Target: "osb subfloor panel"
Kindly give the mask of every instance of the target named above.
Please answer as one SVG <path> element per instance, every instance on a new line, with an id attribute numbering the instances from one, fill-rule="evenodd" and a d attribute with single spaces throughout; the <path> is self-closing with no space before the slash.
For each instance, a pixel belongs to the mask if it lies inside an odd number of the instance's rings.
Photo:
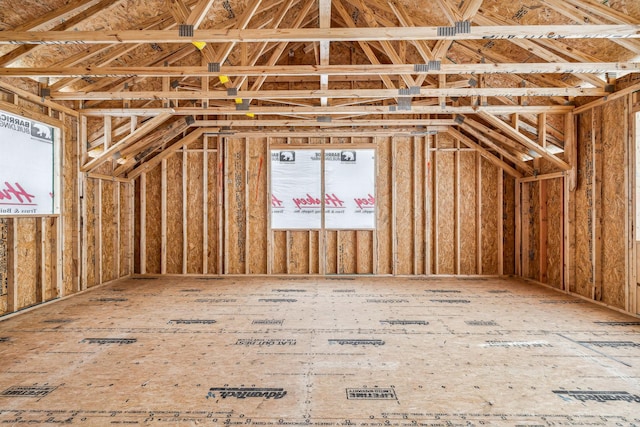
<path id="1" fill-rule="evenodd" d="M 219 280 L 196 278 L 161 277 L 123 280 L 0 322 L 0 424 L 144 425 L 341 426 L 544 425 L 640 426 L 640 321 L 556 292 L 514 280 L 475 279 L 471 280 L 378 278 L 294 279 L 235 278 Z"/>

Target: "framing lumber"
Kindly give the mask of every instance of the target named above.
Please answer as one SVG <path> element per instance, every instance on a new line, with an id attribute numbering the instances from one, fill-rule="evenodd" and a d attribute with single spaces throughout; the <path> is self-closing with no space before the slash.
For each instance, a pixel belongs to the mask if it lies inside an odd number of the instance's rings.
<path id="1" fill-rule="evenodd" d="M 574 58 L 579 61 L 586 61 L 585 55 L 580 53 L 565 46 L 563 48 L 563 43 L 555 42 L 552 44 L 546 43 L 545 37 L 535 37 L 536 40 L 526 39 L 510 38 L 509 41 L 541 58 L 544 58 L 552 61 L 561 62 L 565 61 L 564 57 L 553 51 L 561 50 L 563 54 Z M 486 11 L 477 17 L 477 22 L 482 25 L 494 25 L 510 27 L 519 25 L 517 22 L 497 17 Z M 576 77 L 597 87 L 603 87 L 606 83 L 597 76 L 588 74 L 574 74 Z M 557 26 L 567 28 L 574 27 L 582 27 L 582 25 Z"/>
<path id="2" fill-rule="evenodd" d="M 522 178 L 523 174 L 518 171 L 499 158 L 492 154 L 487 150 L 454 128 L 450 128 L 447 132 L 456 139 L 469 147 L 474 149 L 480 153 L 483 157 L 499 168 L 505 171 L 515 178 Z"/>
<path id="3" fill-rule="evenodd" d="M 59 33 L 64 33 L 66 30 L 71 29 L 95 14 L 108 8 L 120 0 L 101 0 L 101 1 L 70 18 L 61 22 L 48 32 Z M 38 47 L 38 44 L 24 45 L 12 50 L 1 57 L 0 58 L 0 67 L 5 67 L 13 63 Z M 26 33 L 37 33 L 41 31 L 26 31 Z M 40 21 L 36 21 L 41 25 Z"/>
<path id="4" fill-rule="evenodd" d="M 514 97 L 549 97 L 556 96 L 569 97 L 586 96 L 599 97 L 608 95 L 608 92 L 601 88 L 570 88 L 564 87 L 542 88 L 457 88 L 441 87 L 437 88 L 425 87 L 419 89 L 419 94 L 411 95 L 415 98 L 488 96 L 495 97 L 507 96 Z M 398 89 L 334 89 L 328 90 L 240 90 L 232 95 L 225 91 L 218 90 L 206 92 L 207 99 L 224 100 L 235 100 L 236 98 L 269 100 L 276 99 L 344 98 L 371 98 L 378 99 L 382 97 L 393 98 L 400 96 Z M 199 99 L 203 94 L 196 92 L 185 91 L 179 92 L 167 90 L 166 91 L 150 92 L 59 92 L 52 94 L 52 99 L 60 101 L 83 100 L 184 100 Z"/>
<path id="5" fill-rule="evenodd" d="M 494 142 L 488 137 L 484 135 L 467 123 L 462 123 L 459 127 L 474 137 L 480 142 L 485 144 L 507 159 L 514 163 L 518 167 L 522 169 L 527 175 L 533 175 L 534 171 L 532 167 L 516 155 L 514 155 Z"/>
<path id="6" fill-rule="evenodd" d="M 338 13 L 342 18 L 346 26 L 351 29 L 355 29 L 357 28 L 350 15 L 340 0 L 333 5 Z M 359 41 L 358 43 L 360 47 L 371 64 L 378 65 L 380 64 L 380 62 L 369 44 L 363 41 Z M 385 75 L 381 75 L 380 78 L 388 89 L 393 89 L 397 87 L 389 77 Z"/>
<path id="7" fill-rule="evenodd" d="M 567 17 L 577 23 L 581 23 L 588 21 L 598 25 L 607 23 L 602 19 L 593 15 L 599 15 L 593 12 L 599 10 L 595 8 L 582 11 L 578 8 L 567 4 L 567 1 L 563 0 L 542 0 L 542 3 L 552 8 L 559 13 Z M 637 54 L 640 54 L 640 45 L 637 40 L 615 39 L 610 39 L 615 43 Z M 619 24 L 632 22 L 615 22 L 615 18 L 612 18 L 610 14 L 606 19 Z"/>
<path id="8" fill-rule="evenodd" d="M 426 71 L 416 71 L 415 64 L 408 63 L 388 64 L 350 64 L 340 65 L 336 64 L 304 65 L 222 65 L 219 72 L 211 72 L 206 65 L 195 66 L 109 66 L 104 61 L 95 65 L 80 66 L 56 64 L 48 67 L 14 67 L 0 68 L 0 76 L 7 77 L 116 77 L 184 77 L 188 76 L 201 77 L 218 77 L 222 75 L 230 76 L 259 77 L 318 76 L 322 75 L 337 76 L 347 79 L 356 76 L 370 76 L 411 74 L 422 75 L 521 74 L 556 74 L 573 73 L 594 74 L 624 72 L 632 72 L 640 70 L 640 63 L 636 61 L 606 62 L 583 62 L 579 63 L 559 62 L 537 63 L 475 63 L 441 64 L 440 69 L 430 69 Z M 51 85 L 54 96 L 60 90 L 57 82 Z"/>
<path id="9" fill-rule="evenodd" d="M 490 114 L 481 112 L 479 116 L 517 141 L 529 149 L 534 151 L 553 164 L 563 170 L 569 170 L 572 168 L 566 162 L 558 158 L 544 147 L 542 147 L 497 117 Z"/>
<path id="10" fill-rule="evenodd" d="M 165 113 L 150 119 L 134 131 L 110 147 L 99 156 L 91 160 L 81 167 L 81 172 L 88 172 L 94 170 L 108 160 L 117 152 L 138 140 L 172 117 L 169 113 Z"/>
<path id="11" fill-rule="evenodd" d="M 213 4 L 214 0 L 200 0 L 194 7 L 186 21 L 186 24 L 193 25 L 197 28 L 201 23 L 206 16 L 207 13 Z"/>
<path id="12" fill-rule="evenodd" d="M 491 25 L 473 26 L 470 33 L 459 33 L 445 36 L 439 35 L 438 27 L 416 27 L 336 28 L 322 29 L 318 28 L 282 29 L 237 29 L 221 30 L 215 29 L 195 30 L 193 37 L 183 37 L 176 31 L 150 30 L 95 31 L 1 31 L 0 36 L 0 44 L 46 45 L 51 44 L 116 44 L 139 43 L 183 43 L 192 41 L 200 41 L 215 43 L 268 42 L 361 41 L 424 40 L 492 40 L 507 39 L 512 40 L 527 39 L 640 38 L 640 24 L 613 25 L 570 25 L 566 26 L 548 25 Z M 250 18 L 253 13 L 246 13 L 245 18 Z M 103 0 L 105 4 L 116 0 Z"/>
<path id="13" fill-rule="evenodd" d="M 16 311 L 20 308 L 18 302 L 18 237 L 17 228 L 19 219 L 14 217 L 7 221 L 7 305 L 7 311 L 11 313 Z"/>
<path id="14" fill-rule="evenodd" d="M 214 133 L 219 131 L 219 128 L 208 128 L 202 127 L 195 130 L 186 136 L 165 149 L 164 151 L 155 157 L 139 166 L 127 175 L 128 179 L 133 179 L 141 174 L 150 170 L 156 166 L 163 160 L 167 158 L 183 146 L 188 146 L 207 132 Z"/>
<path id="15" fill-rule="evenodd" d="M 394 115 L 401 114 L 406 115 L 407 111 L 399 111 L 395 109 L 391 109 L 389 105 L 357 105 L 341 107 L 291 106 L 267 107 L 252 107 L 250 112 L 256 115 L 290 114 L 301 115 L 344 115 L 377 114 Z M 510 114 L 514 112 L 529 113 L 533 114 L 545 112 L 556 114 L 567 113 L 573 110 L 573 106 L 555 105 L 521 106 L 500 105 L 479 107 L 467 106 L 447 106 L 443 108 L 437 105 L 413 105 L 410 114 L 475 114 L 481 112 L 485 112 L 493 114 Z M 246 116 L 247 111 L 230 111 L 227 107 L 223 108 L 211 107 L 207 108 L 193 107 L 175 107 L 173 108 L 97 108 L 81 109 L 80 112 L 85 116 L 98 116 L 109 115 L 125 117 L 138 116 L 154 116 L 159 114 L 168 113 L 175 115 L 209 115 L 218 114 Z M 252 122 L 259 126 L 261 120 L 243 120 L 247 122 Z M 325 125 L 328 123 L 318 123 L 318 125 Z M 311 121 L 307 124 L 311 126 Z"/>

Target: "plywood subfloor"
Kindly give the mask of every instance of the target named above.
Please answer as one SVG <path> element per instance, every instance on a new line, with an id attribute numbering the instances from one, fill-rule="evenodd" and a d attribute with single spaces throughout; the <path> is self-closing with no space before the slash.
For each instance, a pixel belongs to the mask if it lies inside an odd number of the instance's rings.
<path id="1" fill-rule="evenodd" d="M 0 424 L 63 424 L 95 426 L 126 424 L 178 426 L 200 425 L 387 426 L 479 425 L 640 426 L 640 321 L 545 288 L 509 279 L 444 279 L 430 280 L 393 278 L 279 279 L 244 278 L 216 280 L 197 278 L 162 277 L 123 280 L 0 322 Z"/>

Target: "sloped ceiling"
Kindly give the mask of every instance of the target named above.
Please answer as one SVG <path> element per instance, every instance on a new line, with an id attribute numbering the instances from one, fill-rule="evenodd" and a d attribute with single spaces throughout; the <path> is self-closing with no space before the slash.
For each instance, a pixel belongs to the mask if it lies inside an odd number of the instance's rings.
<path id="1" fill-rule="evenodd" d="M 498 161 L 507 171 L 519 177 L 536 173 L 529 160 L 541 156 L 558 170 L 570 169 L 563 157 L 565 115 L 578 105 L 615 92 L 617 78 L 640 68 L 640 2 L 636 0 L 247 0 L 0 0 L 0 76 L 6 81 L 28 78 L 38 80 L 43 96 L 57 102 L 68 103 L 102 126 L 108 119 L 112 134 L 106 140 L 101 126 L 87 136 L 87 150 L 96 152 L 95 158 L 85 158 L 83 169 L 90 172 L 109 162 L 115 175 L 129 177 L 174 142 L 207 134 L 234 134 L 343 135 L 356 134 L 422 136 L 445 132 Z"/>

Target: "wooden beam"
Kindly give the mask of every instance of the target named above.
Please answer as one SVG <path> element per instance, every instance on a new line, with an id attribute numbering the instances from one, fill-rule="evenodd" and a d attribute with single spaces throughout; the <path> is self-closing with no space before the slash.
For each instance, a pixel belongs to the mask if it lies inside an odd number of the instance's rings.
<path id="1" fill-rule="evenodd" d="M 500 119 L 490 114 L 480 112 L 479 116 L 489 123 L 497 128 L 529 149 L 534 151 L 553 164 L 563 170 L 568 170 L 572 168 L 564 161 L 558 158 L 546 148 L 542 147 L 516 130 Z"/>
<path id="2" fill-rule="evenodd" d="M 82 172 L 92 171 L 94 170 L 106 161 L 112 158 L 115 153 L 141 138 L 172 117 L 169 113 L 164 113 L 152 118 L 136 130 L 113 145 L 99 156 L 91 160 L 81 167 Z"/>
<path id="3" fill-rule="evenodd" d="M 532 113 L 548 112 L 555 114 L 563 114 L 572 111 L 573 107 L 569 106 L 552 106 L 548 105 L 532 106 L 487 106 L 483 107 L 461 106 L 447 106 L 443 109 L 435 105 L 429 105 L 421 106 L 412 106 L 411 114 L 475 114 L 481 112 L 485 112 L 498 115 L 503 114 L 509 114 L 513 112 Z M 288 107 L 252 107 L 251 112 L 256 115 L 288 115 L 292 114 L 299 115 L 360 115 L 364 114 L 407 115 L 406 111 L 390 110 L 388 106 L 318 107 Z M 213 106 L 208 109 L 184 107 L 174 108 L 132 108 L 128 109 L 118 108 L 96 108 L 80 110 L 85 117 L 110 115 L 123 117 L 150 116 L 166 113 L 177 115 L 209 115 L 214 114 L 237 115 L 245 116 L 247 111 L 235 112 L 225 109 L 216 110 Z M 256 126 L 261 126 L 264 120 L 241 120 Z M 327 125 L 327 122 L 318 122 L 314 125 L 312 120 L 305 120 L 308 126 L 320 126 Z M 196 121 L 197 126 L 201 121 Z"/>
<path id="4" fill-rule="evenodd" d="M 469 147 L 473 148 L 477 151 L 486 159 L 515 178 L 519 178 L 523 177 L 522 173 L 521 173 L 512 167 L 502 160 L 495 156 L 465 135 L 453 128 L 448 129 L 449 134 Z"/>
<path id="5" fill-rule="evenodd" d="M 268 66 L 275 66 L 282 56 L 288 44 L 287 42 L 282 42 L 276 45 L 265 65 Z M 298 17 L 292 25 L 296 28 L 300 27 L 303 23 L 305 16 L 307 16 L 313 5 L 315 0 L 308 0 L 303 6 Z M 292 2 L 288 2 L 279 10 L 275 20 L 273 22 L 273 29 L 278 27 L 288 11 L 288 6 L 290 6 Z M 268 76 L 263 74 L 252 84 L 251 91 L 256 91 L 260 89 Z M 257 55 L 252 62 L 254 66 L 260 58 Z"/>
<path id="6" fill-rule="evenodd" d="M 3 81 L 0 81 L 0 89 L 3 89 L 21 98 L 42 106 L 52 109 L 52 110 L 62 112 L 75 118 L 79 117 L 79 113 L 74 109 L 61 105 L 22 89 L 12 85 Z M 42 115 L 42 119 L 38 119 L 47 123 L 52 124 L 55 126 L 60 127 L 59 121 L 52 119 L 45 115 Z M 37 113 L 32 112 L 27 114 L 21 113 L 19 115 L 33 116 Z M 19 111 L 21 107 L 14 106 L 15 109 Z M 36 116 L 40 118 L 40 115 Z"/>
<path id="7" fill-rule="evenodd" d="M 579 24 L 586 22 L 590 22 L 596 24 L 607 24 L 604 20 L 597 17 L 597 14 L 593 12 L 599 9 L 588 7 L 582 12 L 578 7 L 570 5 L 566 0 L 542 0 L 542 3 L 552 8 L 559 13 L 571 19 L 575 22 Z M 640 54 L 640 45 L 637 40 L 615 39 L 611 39 L 611 41 L 620 45 L 636 54 Z M 610 14 L 606 19 L 615 21 Z M 630 22 L 613 22 L 616 23 L 632 23 Z"/>
<path id="8" fill-rule="evenodd" d="M 60 33 L 58 34 L 65 33 L 65 30 L 73 28 L 95 14 L 108 8 L 119 0 L 102 0 L 99 2 L 94 4 L 90 7 L 70 18 L 61 22 L 50 30 L 47 32 Z M 27 45 L 19 46 L 0 57 L 0 67 L 5 67 L 13 63 L 38 47 L 38 44 Z M 27 31 L 23 33 L 36 33 L 40 31 Z M 42 21 L 40 20 L 35 21 L 38 25 L 42 25 Z M 21 33 L 21 31 L 17 31 L 16 33 Z M 62 7 L 64 11 L 66 8 Z"/>
<path id="9" fill-rule="evenodd" d="M 512 162 L 518 167 L 522 169 L 527 174 L 531 176 L 534 172 L 533 168 L 519 157 L 513 154 L 504 148 L 496 144 L 494 141 L 466 123 L 462 123 L 459 127 L 481 142 L 488 146 L 502 156 Z"/>
<path id="10" fill-rule="evenodd" d="M 561 62 L 566 60 L 566 56 L 572 57 L 580 62 L 585 62 L 594 58 L 587 59 L 576 50 L 559 42 L 549 44 L 547 39 L 543 38 L 538 38 L 534 41 L 530 39 L 522 40 L 524 39 L 510 38 L 509 41 L 541 58 L 547 59 L 551 61 Z M 477 17 L 476 22 L 482 25 L 502 25 L 510 27 L 513 25 L 518 26 L 517 22 L 508 20 L 501 17 L 499 18 L 486 11 Z M 587 74 L 574 74 L 579 78 L 597 87 L 606 85 L 603 80 L 596 76 Z M 582 25 L 567 25 L 566 27 L 582 27 Z M 559 48 L 563 55 L 556 53 Z M 564 45 L 565 49 L 561 49 Z"/>
<path id="11" fill-rule="evenodd" d="M 54 65 L 47 67 L 12 67 L 0 68 L 0 76 L 7 77 L 97 77 L 184 77 L 188 76 L 201 77 L 217 77 L 221 75 L 232 76 L 259 77 L 319 76 L 325 75 L 342 77 L 413 74 L 422 75 L 521 74 L 560 74 L 571 73 L 596 74 L 640 71 L 640 63 L 636 61 L 623 61 L 619 62 L 590 62 L 572 63 L 566 62 L 530 63 L 473 63 L 441 64 L 439 69 L 432 69 L 417 71 L 415 64 L 409 63 L 387 64 L 351 64 L 289 65 L 221 65 L 220 72 L 210 72 L 207 65 L 193 66 L 125 66 L 89 65 L 85 66 L 63 65 Z M 54 94 L 59 90 L 55 83 L 51 86 Z"/>
<path id="12" fill-rule="evenodd" d="M 380 26 L 376 18 L 376 14 L 368 7 L 364 0 L 357 0 L 359 5 L 360 15 L 363 17 L 369 28 L 376 28 Z M 401 64 L 405 63 L 389 40 L 381 40 L 380 43 L 384 52 L 393 64 Z M 407 87 L 412 87 L 416 86 L 416 83 L 412 76 L 408 74 L 402 74 L 400 77 L 402 78 Z"/>
<path id="13" fill-rule="evenodd" d="M 332 0 L 319 0 L 318 4 L 319 14 L 319 27 L 327 29 L 331 27 L 331 10 Z M 328 66 L 330 62 L 330 41 L 321 41 L 319 44 L 319 64 L 322 66 Z M 320 90 L 328 90 L 329 88 L 328 81 L 329 83 L 329 77 L 325 74 L 320 74 Z M 321 102 L 321 106 L 328 106 L 328 98 L 322 97 Z"/>
<path id="14" fill-rule="evenodd" d="M 452 26 L 454 25 L 456 21 L 461 21 L 462 19 L 457 7 L 452 7 L 448 2 L 448 0 L 436 0 L 435 4 L 436 3 L 444 13 L 447 19 Z"/>
<path id="15" fill-rule="evenodd" d="M 396 0 L 393 0 L 388 2 L 389 5 L 399 21 L 402 26 L 407 27 L 414 27 L 415 25 L 411 16 L 410 12 L 408 12 L 404 6 Z M 434 60 L 435 58 L 431 49 L 427 43 L 423 40 L 414 41 L 414 45 L 425 63 L 430 60 Z"/>
<path id="16" fill-rule="evenodd" d="M 141 174 L 150 170 L 157 166 L 161 161 L 167 158 L 183 146 L 188 146 L 207 132 L 218 132 L 219 128 L 206 128 L 202 127 L 195 130 L 180 140 L 167 147 L 163 152 L 147 162 L 146 162 L 139 166 L 126 176 L 130 179 L 134 179 Z"/>
<path id="17" fill-rule="evenodd" d="M 12 28 L 13 31 L 30 31 L 39 30 L 48 25 L 53 24 L 57 21 L 64 22 L 73 19 L 73 15 L 81 11 L 96 4 L 99 0 L 77 0 L 79 1 L 72 2 L 57 8 L 39 17 L 30 20 L 19 26 Z"/>
<path id="18" fill-rule="evenodd" d="M 351 16 L 344 6 L 340 0 L 339 0 L 334 3 L 335 9 L 342 18 L 346 26 L 352 29 L 357 28 L 353 21 Z M 381 64 L 370 45 L 363 41 L 360 41 L 358 44 L 371 64 L 377 65 Z M 381 75 L 380 78 L 383 82 L 385 86 L 390 89 L 396 88 L 396 86 L 393 82 L 389 77 L 385 75 Z"/>
<path id="19" fill-rule="evenodd" d="M 431 88 L 422 87 L 417 94 L 411 95 L 415 99 L 420 98 L 490 96 L 495 97 L 507 96 L 512 97 L 549 97 L 556 96 L 567 97 L 588 96 L 597 97 L 606 96 L 608 92 L 600 88 L 568 88 L 564 87 L 546 88 L 453 88 L 446 87 Z M 266 100 L 281 99 L 346 98 L 350 99 L 367 98 L 378 99 L 382 97 L 395 98 L 401 95 L 397 89 L 333 89 L 331 90 L 272 90 L 246 91 L 240 90 L 235 94 L 231 95 L 226 91 L 210 91 L 206 93 L 207 99 L 226 100 L 233 100 L 237 98 L 248 99 L 262 99 Z M 170 91 L 144 92 L 58 92 L 52 94 L 52 98 L 59 101 L 84 100 L 196 100 L 202 97 L 201 92 L 178 92 Z M 233 106 L 233 110 L 237 110 L 237 106 Z"/>
<path id="20" fill-rule="evenodd" d="M 470 33 L 459 33 L 443 36 L 437 27 L 418 27 L 336 28 L 322 29 L 318 28 L 282 29 L 237 29 L 221 30 L 217 29 L 195 30 L 192 37 L 181 36 L 177 31 L 149 30 L 95 31 L 0 31 L 0 44 L 19 44 L 32 45 L 55 44 L 110 44 L 143 43 L 176 43 L 180 44 L 194 40 L 215 43 L 268 42 L 361 41 L 422 40 L 491 40 L 506 39 L 510 40 L 529 39 L 577 39 L 640 38 L 640 25 L 635 24 L 619 25 L 585 25 L 560 26 L 556 25 L 492 25 L 472 26 Z M 110 4 L 116 0 L 103 0 Z M 245 15 L 250 18 L 251 13 Z"/>
<path id="21" fill-rule="evenodd" d="M 214 0 L 200 0 L 195 6 L 187 18 L 185 24 L 192 25 L 196 28 L 198 28 L 206 16 L 207 13 L 213 4 Z"/>

